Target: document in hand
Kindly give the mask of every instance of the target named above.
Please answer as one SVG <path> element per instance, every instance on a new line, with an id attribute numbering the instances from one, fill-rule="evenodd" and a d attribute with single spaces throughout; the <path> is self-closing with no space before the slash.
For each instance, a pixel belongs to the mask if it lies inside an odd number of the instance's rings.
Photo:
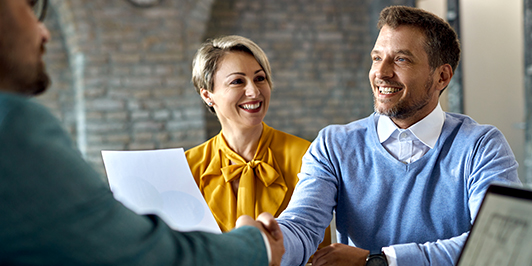
<path id="1" fill-rule="evenodd" d="M 216 233 L 222 233 L 209 208 L 199 190 L 192 175 L 182 148 L 174 149 L 151 150 L 141 151 L 101 151 L 111 190 L 116 199 L 138 214 L 155 214 L 161 217 L 173 230 L 186 231 L 198 230 Z"/>

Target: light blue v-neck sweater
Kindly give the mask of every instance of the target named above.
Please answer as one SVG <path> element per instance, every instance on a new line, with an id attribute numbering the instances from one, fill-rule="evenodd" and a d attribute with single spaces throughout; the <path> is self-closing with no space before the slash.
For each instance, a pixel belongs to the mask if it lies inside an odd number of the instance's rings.
<path id="1" fill-rule="evenodd" d="M 299 181 L 288 207 L 278 219 L 284 235 L 286 252 L 283 258 L 283 265 L 304 265 L 323 238 L 324 231 L 336 210 L 338 242 L 370 250 L 391 246 L 396 250 L 398 266 L 415 265 L 454 265 L 475 216 L 484 193 L 490 183 L 520 183 L 517 174 L 517 163 L 507 142 L 499 130 L 489 125 L 480 125 L 466 115 L 446 113 L 446 119 L 440 136 L 435 146 L 418 160 L 410 164 L 403 164 L 387 152 L 379 142 L 376 130 L 376 115 L 344 125 L 334 125 L 324 128 L 312 144 L 304 157 Z"/>

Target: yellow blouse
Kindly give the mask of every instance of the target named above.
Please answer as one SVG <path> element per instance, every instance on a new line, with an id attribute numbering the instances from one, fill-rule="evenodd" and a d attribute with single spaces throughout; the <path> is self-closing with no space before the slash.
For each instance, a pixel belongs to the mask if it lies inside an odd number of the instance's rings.
<path id="1" fill-rule="evenodd" d="M 298 181 L 297 175 L 300 170 L 302 157 L 310 145 L 309 141 L 274 129 L 268 126 L 263 121 L 263 131 L 253 160 L 246 162 L 241 156 L 230 149 L 221 133 L 202 144 L 186 151 L 185 153 L 194 178 L 222 231 L 228 231 L 234 228 L 237 218 L 245 214 L 255 218 L 261 213 L 266 211 L 277 217 L 287 206 L 292 195 L 294 188 Z M 230 182 L 240 177 L 238 197 L 234 195 Z"/>

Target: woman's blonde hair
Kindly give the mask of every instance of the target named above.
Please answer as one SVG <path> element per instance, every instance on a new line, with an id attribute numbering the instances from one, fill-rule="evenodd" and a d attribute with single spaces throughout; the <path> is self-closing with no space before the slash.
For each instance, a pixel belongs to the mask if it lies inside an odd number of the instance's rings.
<path id="1" fill-rule="evenodd" d="M 224 55 L 230 52 L 244 52 L 248 53 L 254 57 L 262 68 L 265 73 L 267 82 L 269 83 L 271 89 L 273 89 L 273 85 L 271 77 L 271 70 L 269 62 L 265 53 L 258 45 L 249 39 L 241 36 L 231 35 L 208 40 L 203 43 L 196 53 L 192 63 L 192 82 L 199 95 L 201 88 L 211 92 L 213 91 L 214 83 L 214 75 L 217 70 L 219 62 L 220 62 Z M 205 103 L 207 107 L 211 112 L 215 113 L 214 108 Z"/>

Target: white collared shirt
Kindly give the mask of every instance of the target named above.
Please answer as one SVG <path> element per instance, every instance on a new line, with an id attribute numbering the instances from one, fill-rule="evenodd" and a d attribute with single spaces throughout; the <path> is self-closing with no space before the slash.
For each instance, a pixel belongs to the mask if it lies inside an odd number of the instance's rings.
<path id="1" fill-rule="evenodd" d="M 413 125 L 406 129 L 401 129 L 397 127 L 390 117 L 386 116 L 379 116 L 377 124 L 377 131 L 380 142 L 390 154 L 400 161 L 406 164 L 411 163 L 419 159 L 427 152 L 434 147 L 440 135 L 445 119 L 445 115 L 439 103 L 437 107 L 427 116 Z M 397 266 L 395 250 L 391 247 L 382 247 L 387 258 L 389 266 Z"/>
<path id="2" fill-rule="evenodd" d="M 401 129 L 397 127 L 390 117 L 386 116 L 379 116 L 377 124 L 377 131 L 380 142 L 393 157 L 406 164 L 412 163 L 422 157 L 428 151 L 435 146 L 441 132 L 445 118 L 445 114 L 442 109 L 439 103 L 438 103 L 437 107 L 427 116 L 413 125 L 406 129 Z"/>

